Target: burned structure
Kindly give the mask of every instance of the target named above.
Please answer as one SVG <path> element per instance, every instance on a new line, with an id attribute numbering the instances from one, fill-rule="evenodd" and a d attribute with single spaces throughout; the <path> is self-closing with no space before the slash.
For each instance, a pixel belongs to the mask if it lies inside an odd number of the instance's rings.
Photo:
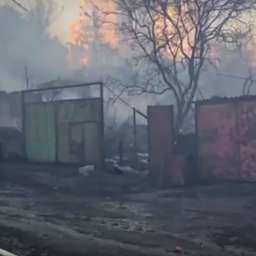
<path id="1" fill-rule="evenodd" d="M 172 110 L 167 107 L 161 106 L 150 107 L 148 114 L 149 120 L 150 172 L 153 180 L 160 184 L 167 183 L 175 185 L 183 185 L 187 183 L 225 181 L 256 182 L 256 96 L 244 96 L 236 98 L 222 98 L 200 101 L 196 102 L 196 114 L 195 118 L 196 128 L 196 135 L 182 136 L 185 141 L 180 141 L 179 137 L 174 145 L 172 127 Z M 184 145 L 189 147 L 184 154 Z"/>
<path id="2" fill-rule="evenodd" d="M 3 160 L 7 160 L 14 156 L 31 162 L 50 163 L 90 164 L 100 168 L 104 165 L 104 154 L 103 145 L 104 137 L 103 94 L 103 85 L 100 83 L 90 83 L 79 85 L 34 89 L 8 94 L 2 92 L 1 109 L 0 129 L 1 157 Z M 74 90 L 84 88 L 86 88 L 94 88 L 97 92 L 97 96 L 89 96 L 83 97 L 84 94 L 76 97 L 61 99 L 61 97 L 49 97 L 49 95 L 56 95 L 56 91 Z"/>
<path id="3" fill-rule="evenodd" d="M 174 144 L 173 121 L 173 106 L 149 106 L 147 115 L 143 116 L 148 124 L 137 124 L 135 111 L 133 127 L 129 128 L 130 136 L 123 138 L 130 141 L 132 152 L 131 157 L 134 169 L 139 169 L 138 158 L 142 155 L 147 155 L 147 147 L 149 155 L 149 169 L 152 180 L 158 184 L 168 183 L 174 185 L 183 185 L 193 180 L 193 183 L 199 181 L 243 181 L 256 182 L 256 135 L 255 131 L 256 123 L 256 96 L 248 96 L 236 98 L 220 98 L 196 102 L 196 113 L 195 117 L 196 129 L 196 135 L 178 137 Z M 7 94 L 3 91 L 0 95 L 1 99 L 0 132 L 0 155 L 2 160 L 15 159 L 24 159 L 30 162 L 87 165 L 94 165 L 100 168 L 104 165 L 104 110 L 103 83 L 93 83 L 81 85 L 35 89 Z M 78 97 L 66 98 L 62 98 L 58 92 L 83 87 L 98 88 L 98 94 L 82 94 Z M 116 143 L 120 152 L 120 158 L 123 158 L 123 149 L 121 143 Z M 148 139 L 148 143 L 144 142 Z"/>
<path id="4" fill-rule="evenodd" d="M 30 161 L 54 163 L 93 164 L 99 168 L 103 167 L 104 157 L 103 147 L 104 135 L 103 106 L 103 85 L 100 83 L 86 84 L 56 88 L 47 88 L 24 91 L 22 94 L 23 102 L 23 121 L 24 147 L 26 157 Z M 29 97 L 35 93 L 42 93 L 57 90 L 73 89 L 94 86 L 99 86 L 99 96 L 83 98 L 46 101 L 39 101 L 34 99 Z"/>

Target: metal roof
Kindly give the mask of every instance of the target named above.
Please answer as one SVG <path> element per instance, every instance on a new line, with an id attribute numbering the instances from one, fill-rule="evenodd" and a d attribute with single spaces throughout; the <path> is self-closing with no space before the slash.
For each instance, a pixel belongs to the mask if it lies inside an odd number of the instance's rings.
<path id="1" fill-rule="evenodd" d="M 245 96 L 231 97 L 220 97 L 216 96 L 208 99 L 198 100 L 193 103 L 198 104 L 200 104 L 198 105 L 205 104 L 223 104 L 232 102 L 247 101 L 256 101 L 256 95 L 243 95 Z"/>

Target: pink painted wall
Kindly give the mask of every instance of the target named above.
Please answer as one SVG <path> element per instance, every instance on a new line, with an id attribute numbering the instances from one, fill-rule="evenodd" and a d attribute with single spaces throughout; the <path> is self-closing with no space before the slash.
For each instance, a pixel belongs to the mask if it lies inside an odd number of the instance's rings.
<path id="1" fill-rule="evenodd" d="M 197 113 L 197 128 L 199 147 L 199 160 L 200 174 L 202 178 L 212 179 L 237 180 L 239 177 L 239 150 L 236 135 L 236 113 L 233 104 L 227 103 L 223 104 L 211 104 L 199 105 Z"/>
<path id="2" fill-rule="evenodd" d="M 212 179 L 211 178 L 226 180 L 256 181 L 256 100 L 242 100 L 230 101 L 228 99 L 226 103 L 212 104 L 208 103 L 198 105 L 197 112 L 197 127 L 198 141 L 199 165 L 202 178 Z"/>
<path id="3" fill-rule="evenodd" d="M 240 103 L 238 108 L 239 116 L 239 121 L 240 147 L 241 170 L 241 178 L 246 181 L 256 181 L 256 101 L 245 101 Z"/>

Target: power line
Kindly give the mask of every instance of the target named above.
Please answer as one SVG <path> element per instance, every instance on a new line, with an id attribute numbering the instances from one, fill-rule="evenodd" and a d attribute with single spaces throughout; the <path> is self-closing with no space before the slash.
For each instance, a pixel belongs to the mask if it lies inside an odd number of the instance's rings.
<path id="1" fill-rule="evenodd" d="M 22 4 L 16 0 L 11 0 L 14 4 L 21 8 L 23 11 L 28 12 L 29 12 L 29 9 L 28 9 Z"/>
<path id="2" fill-rule="evenodd" d="M 217 74 L 216 72 L 216 75 L 224 77 L 231 78 L 233 79 L 246 81 L 247 80 L 254 82 L 256 82 L 256 79 L 254 79 L 250 77 L 245 77 L 231 74 L 218 72 Z"/>
<path id="3" fill-rule="evenodd" d="M 117 95 L 113 89 L 109 87 L 104 84 L 103 84 L 106 89 L 115 97 L 125 105 L 129 108 L 133 110 L 138 114 L 145 118 L 146 119 L 148 119 L 147 115 L 143 113 L 134 107 L 125 100 L 119 95 Z"/>

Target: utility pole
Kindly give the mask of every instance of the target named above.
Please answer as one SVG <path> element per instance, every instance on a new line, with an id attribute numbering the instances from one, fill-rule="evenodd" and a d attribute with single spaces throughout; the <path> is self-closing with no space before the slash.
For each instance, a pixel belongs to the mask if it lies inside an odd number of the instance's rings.
<path id="1" fill-rule="evenodd" d="M 137 126 L 136 113 L 137 113 L 135 108 L 133 108 L 133 132 L 134 146 L 133 144 L 134 148 L 134 166 L 136 170 L 138 166 L 137 151 L 138 151 L 137 148 Z"/>
<path id="2" fill-rule="evenodd" d="M 24 69 L 25 69 L 25 78 L 26 86 L 26 90 L 28 90 L 30 86 L 29 85 L 29 81 L 28 68 L 26 65 Z"/>

